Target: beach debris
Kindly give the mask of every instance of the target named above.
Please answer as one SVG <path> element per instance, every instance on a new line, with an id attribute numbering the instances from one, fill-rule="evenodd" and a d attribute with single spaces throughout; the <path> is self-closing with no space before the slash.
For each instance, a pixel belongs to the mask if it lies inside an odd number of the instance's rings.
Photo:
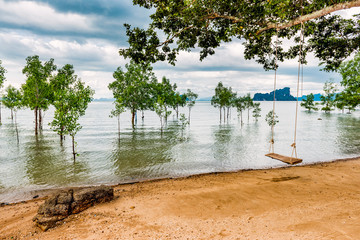
<path id="1" fill-rule="evenodd" d="M 6 202 L 5 202 L 1 202 L 0 205 L 0 207 L 7 206 L 11 204 Z"/>
<path id="2" fill-rule="evenodd" d="M 112 200 L 114 196 L 114 192 L 112 187 L 106 186 L 100 186 L 98 187 L 93 187 L 76 190 L 71 189 L 66 191 L 63 190 L 57 193 L 52 197 L 48 199 L 41 205 L 39 207 L 37 215 L 32 219 L 42 231 L 45 231 L 56 226 L 58 222 L 63 220 L 72 214 L 75 214 L 85 210 L 90 207 L 98 203 L 108 202 Z"/>

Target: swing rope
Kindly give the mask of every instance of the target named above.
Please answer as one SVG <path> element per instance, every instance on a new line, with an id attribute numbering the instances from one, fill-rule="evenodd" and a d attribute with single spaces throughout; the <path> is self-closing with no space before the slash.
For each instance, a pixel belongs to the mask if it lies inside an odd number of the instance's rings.
<path id="1" fill-rule="evenodd" d="M 302 55 L 304 39 L 304 26 L 303 22 L 301 22 L 300 41 L 299 56 L 298 73 L 297 90 L 296 109 L 295 119 L 294 136 L 294 141 L 291 145 L 292 149 L 293 147 L 291 157 L 295 156 L 297 159 L 296 142 L 297 132 L 298 112 L 299 87 L 300 85 L 300 77 L 303 85 L 303 72 Z M 301 74 L 301 78 L 300 76 Z"/>
<path id="2" fill-rule="evenodd" d="M 274 153 L 274 142 L 275 144 L 274 138 L 274 134 L 275 116 L 275 111 L 276 91 L 277 73 L 277 69 L 278 51 L 278 28 L 276 28 L 277 34 L 276 33 L 275 50 L 275 66 L 274 83 L 274 87 L 273 96 L 274 94 L 273 101 L 273 108 L 272 115 L 271 134 L 271 138 L 270 142 L 269 153 Z"/>

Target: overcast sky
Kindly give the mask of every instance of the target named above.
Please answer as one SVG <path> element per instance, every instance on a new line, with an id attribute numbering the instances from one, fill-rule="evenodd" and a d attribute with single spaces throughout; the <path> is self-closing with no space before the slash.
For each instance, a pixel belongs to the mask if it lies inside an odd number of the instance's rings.
<path id="1" fill-rule="evenodd" d="M 17 1 L 0 0 L 0 58 L 8 72 L 5 86 L 10 84 L 18 88 L 26 81 L 22 72 L 26 56 L 39 55 L 41 60 L 46 61 L 51 58 L 55 58 L 55 63 L 59 68 L 68 63 L 73 65 L 78 76 L 96 91 L 95 98 L 111 98 L 112 94 L 107 87 L 109 83 L 113 81 L 112 74 L 118 66 L 125 66 L 126 61 L 119 56 L 118 50 L 127 46 L 125 31 L 122 23 L 128 23 L 133 26 L 146 27 L 149 22 L 149 11 L 132 5 L 132 0 L 51 0 Z M 246 61 L 243 57 L 244 46 L 237 40 L 222 46 L 216 50 L 216 54 L 200 62 L 197 48 L 189 53 L 182 53 L 179 57 L 175 67 L 165 63 L 154 64 L 155 75 L 160 79 L 165 76 L 178 85 L 178 91 L 183 92 L 188 88 L 198 93 L 201 98 L 212 96 L 218 82 L 222 81 L 225 86 L 230 86 L 241 95 L 249 92 L 253 94 L 257 92 L 270 92 L 273 87 L 273 72 L 265 72 L 262 67 L 254 61 Z M 338 83 L 341 79 L 337 73 L 328 73 L 321 71 L 316 60 L 308 57 L 309 64 L 304 67 L 304 94 L 322 92 L 322 87 L 325 81 L 332 79 Z M 295 93 L 297 78 L 297 61 L 288 61 L 280 64 L 278 75 L 278 88 L 289 86 L 293 95 Z M 354 8 L 341 13 L 349 16 L 360 12 L 359 8 Z"/>

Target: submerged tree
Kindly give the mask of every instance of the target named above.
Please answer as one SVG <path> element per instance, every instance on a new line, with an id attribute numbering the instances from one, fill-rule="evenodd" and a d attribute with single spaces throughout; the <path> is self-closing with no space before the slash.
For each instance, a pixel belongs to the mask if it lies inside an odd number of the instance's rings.
<path id="1" fill-rule="evenodd" d="M 272 127 L 272 130 L 274 126 L 279 122 L 277 114 L 272 110 L 270 111 L 269 111 L 265 118 L 265 120 L 268 124 L 268 125 Z"/>
<path id="2" fill-rule="evenodd" d="M 248 121 L 249 123 L 250 115 L 250 109 L 254 107 L 253 98 L 252 100 L 251 96 L 249 92 L 244 98 L 243 100 L 245 105 L 245 109 L 249 110 L 248 111 Z"/>
<path id="3" fill-rule="evenodd" d="M 17 125 L 17 111 L 22 108 L 23 104 L 22 100 L 22 96 L 21 91 L 10 85 L 6 88 L 6 93 L 3 100 L 4 105 L 11 110 L 11 117 L 12 119 L 15 118 L 15 128 L 17 136 L 17 141 L 19 144 L 19 137 Z"/>
<path id="4" fill-rule="evenodd" d="M 304 34 L 307 40 L 302 50 L 303 63 L 307 52 L 313 52 L 327 70 L 335 70 L 344 59 L 360 49 L 359 41 L 360 27 L 359 15 L 351 19 L 345 19 L 338 15 L 329 14 L 339 10 L 360 6 L 360 0 L 281 1 L 193 1 L 189 0 L 183 1 L 133 0 L 134 4 L 153 10 L 150 26 L 146 30 L 138 28 L 133 28 L 129 25 L 125 24 L 129 44 L 129 48 L 120 49 L 119 53 L 126 58 L 130 58 L 138 62 L 148 62 L 167 61 L 174 65 L 179 51 L 187 51 L 196 47 L 200 48 L 200 60 L 215 53 L 215 49 L 223 43 L 229 42 L 236 38 L 244 40 L 246 59 L 254 59 L 266 69 L 272 69 L 276 68 L 275 57 L 275 50 L 276 46 L 272 44 L 273 37 L 277 35 L 280 41 L 295 37 L 291 48 L 277 47 L 277 60 L 282 61 L 295 58 L 299 53 L 300 38 L 294 36 L 300 32 L 300 25 L 304 23 Z"/>
<path id="5" fill-rule="evenodd" d="M 54 99 L 53 104 L 55 108 L 54 116 L 54 120 L 50 123 L 53 130 L 59 134 L 61 139 L 63 139 L 63 135 L 66 134 L 70 135 L 72 139 L 72 150 L 74 162 L 77 154 L 75 150 L 75 136 L 82 127 L 78 122 L 80 117 L 84 115 L 89 103 L 92 99 L 94 92 L 92 89 L 79 79 L 74 74 L 73 65 L 67 64 L 61 69 L 59 69 L 58 73 L 54 79 L 53 78 L 52 86 L 54 93 Z"/>
<path id="6" fill-rule="evenodd" d="M 187 98 L 185 93 L 181 94 L 178 92 L 176 92 L 174 96 L 173 106 L 172 104 L 172 106 L 176 113 L 176 116 L 178 120 L 179 111 L 179 107 L 185 107 L 186 105 L 186 98 Z"/>
<path id="7" fill-rule="evenodd" d="M 350 110 L 355 109 L 359 104 L 360 106 L 360 53 L 357 53 L 353 59 L 349 61 L 345 62 L 340 66 L 339 71 L 342 76 L 342 79 L 341 84 L 344 88 L 344 89 L 340 97 L 336 99 L 338 103 L 340 99 L 344 102 L 346 107 Z"/>
<path id="8" fill-rule="evenodd" d="M 348 109 L 348 114 L 352 113 L 350 112 L 354 110 L 359 103 L 356 95 L 350 94 L 345 90 L 337 94 L 336 94 L 334 102 L 335 102 L 336 107 L 344 112 L 345 109 Z"/>
<path id="9" fill-rule="evenodd" d="M 327 81 L 324 85 L 323 90 L 325 94 L 321 96 L 322 104 L 323 105 L 325 105 L 320 109 L 328 113 L 333 110 L 334 110 L 335 100 L 336 91 L 338 90 L 336 85 L 335 83 L 331 81 Z"/>
<path id="10" fill-rule="evenodd" d="M 299 104 L 303 107 L 309 111 L 307 112 L 311 112 L 311 110 L 317 111 L 319 109 L 316 106 L 315 102 L 314 101 L 314 97 L 313 93 L 311 93 L 305 96 L 307 97 L 301 100 L 303 101 Z"/>
<path id="11" fill-rule="evenodd" d="M 244 110 L 246 109 L 245 98 L 240 96 L 236 98 L 233 103 L 235 108 L 237 109 L 238 115 L 239 117 L 240 115 L 241 120 L 241 124 L 243 124 L 243 119 L 242 115 Z"/>
<path id="12" fill-rule="evenodd" d="M 180 120 L 181 134 L 181 140 L 184 140 L 184 131 L 186 126 L 189 125 L 189 122 L 186 117 L 184 113 L 181 113 L 180 115 L 179 122 Z"/>
<path id="13" fill-rule="evenodd" d="M 22 96 L 20 91 L 14 87 L 10 85 L 6 88 L 5 93 L 5 94 L 3 97 L 3 102 L 5 106 L 6 107 L 10 109 L 11 113 L 11 118 L 13 121 L 14 115 L 14 114 L 16 115 L 17 110 L 21 108 L 22 104 Z"/>
<path id="14" fill-rule="evenodd" d="M 59 69 L 57 75 L 52 78 L 50 83 L 50 87 L 53 95 L 53 104 L 55 108 L 55 113 L 54 120 L 50 124 L 52 129 L 60 135 L 60 140 L 63 141 L 65 136 L 66 132 L 65 128 L 67 123 L 66 118 L 67 118 L 67 114 L 70 110 L 67 101 L 63 98 L 66 98 L 69 93 L 71 86 L 77 81 L 77 77 L 74 73 L 73 66 L 67 63 L 63 68 Z"/>
<path id="15" fill-rule="evenodd" d="M 224 117 L 224 121 L 225 123 L 225 118 L 229 119 L 229 115 L 230 109 L 233 106 L 234 100 L 236 97 L 236 93 L 233 92 L 231 87 L 226 88 L 228 87 L 223 86 L 222 82 L 221 83 L 220 81 L 215 89 L 215 95 L 211 98 L 211 103 L 214 107 L 218 107 L 220 111 L 220 123 L 222 118 L 221 116 L 222 114 L 222 108 L 223 110 Z M 226 108 L 227 110 L 227 115 L 226 112 Z"/>
<path id="16" fill-rule="evenodd" d="M 167 108 L 165 103 L 164 98 L 163 96 L 158 96 L 157 102 L 154 105 L 154 109 L 156 113 L 159 117 L 160 120 L 161 132 L 163 132 L 163 128 L 165 124 L 167 118 L 171 113 L 171 111 L 167 111 Z"/>
<path id="17" fill-rule="evenodd" d="M 154 79 L 151 84 L 151 93 L 153 100 L 154 108 L 155 112 L 159 115 L 159 111 L 160 111 L 164 113 L 164 123 L 166 123 L 168 117 L 172 111 L 168 111 L 168 108 L 173 107 L 175 102 L 175 91 L 177 87 L 176 84 L 171 85 L 170 80 L 165 77 L 163 77 L 161 82 L 158 82 L 157 79 Z"/>
<path id="18" fill-rule="evenodd" d="M 126 71 L 125 71 L 120 67 L 114 72 L 113 76 L 115 81 L 109 84 L 108 87 L 113 93 L 114 98 L 118 101 L 121 105 L 130 110 L 132 117 L 132 127 L 135 128 L 135 116 L 136 112 L 140 110 L 144 110 L 150 108 L 153 104 L 151 96 L 151 82 L 156 79 L 151 67 L 150 64 L 137 64 L 132 61 L 125 65 Z"/>
<path id="19" fill-rule="evenodd" d="M 196 100 L 198 96 L 199 95 L 193 92 L 189 89 L 188 88 L 186 94 L 187 100 L 186 98 L 188 109 L 189 107 L 189 111 L 188 120 L 190 125 L 190 116 L 192 107 L 195 105 L 195 100 Z"/>
<path id="20" fill-rule="evenodd" d="M 125 106 L 122 105 L 120 101 L 115 100 L 114 105 L 115 103 L 115 109 L 111 111 L 110 115 L 108 116 L 113 117 L 117 117 L 118 123 L 118 129 L 119 141 L 120 139 L 120 114 L 124 112 L 125 112 Z"/>
<path id="21" fill-rule="evenodd" d="M 2 63 L 1 59 L 0 61 L 0 98 L 3 97 L 1 95 L 1 89 L 2 89 L 4 85 L 4 81 L 7 79 L 5 77 L 6 69 L 1 65 Z M 1 115 L 1 106 L 2 100 L 0 99 L 0 126 L 2 124 Z"/>
<path id="22" fill-rule="evenodd" d="M 30 56 L 26 58 L 27 63 L 22 72 L 27 76 L 26 83 L 22 85 L 23 98 L 25 106 L 29 107 L 32 110 L 34 110 L 35 120 L 35 135 L 39 134 L 38 133 L 38 129 L 42 127 L 42 110 L 47 110 L 52 100 L 52 92 L 50 88 L 49 82 L 52 72 L 56 70 L 56 66 L 54 63 L 54 59 L 51 59 L 43 64 L 40 60 L 38 55 Z"/>
<path id="23" fill-rule="evenodd" d="M 215 89 L 215 93 L 213 97 L 212 95 L 211 103 L 214 107 L 219 108 L 220 113 L 219 114 L 220 118 L 220 122 L 221 124 L 222 116 L 222 109 L 224 106 L 221 100 L 221 95 L 223 91 L 224 86 L 223 85 L 220 81 Z"/>
<path id="24" fill-rule="evenodd" d="M 255 119 L 255 121 L 258 121 L 258 118 L 261 117 L 261 113 L 260 115 L 261 112 L 260 103 L 254 103 L 253 106 L 254 108 L 252 112 L 254 114 L 252 115 Z"/>

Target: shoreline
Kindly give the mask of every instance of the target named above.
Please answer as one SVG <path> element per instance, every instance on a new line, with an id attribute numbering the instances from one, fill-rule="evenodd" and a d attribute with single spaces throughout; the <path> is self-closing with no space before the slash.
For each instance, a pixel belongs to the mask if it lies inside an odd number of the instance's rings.
<path id="1" fill-rule="evenodd" d="M 44 199 L 36 199 L 0 207 L 0 239 L 357 239 L 360 234 L 360 156 L 359 158 L 341 159 L 330 162 L 280 168 L 204 174 L 173 179 L 154 180 L 114 186 L 115 199 L 110 202 L 97 205 L 66 219 L 57 227 L 44 232 L 35 227 L 32 220 Z"/>
<path id="2" fill-rule="evenodd" d="M 154 182 L 166 180 L 170 180 L 183 179 L 200 176 L 204 176 L 216 174 L 238 173 L 250 171 L 258 171 L 274 169 L 280 169 L 293 167 L 310 166 L 343 161 L 349 161 L 353 160 L 360 159 L 360 155 L 356 157 L 351 157 L 331 160 L 326 162 L 320 162 L 312 163 L 301 165 L 287 165 L 280 167 L 274 167 L 258 169 L 244 169 L 229 171 L 225 171 L 202 173 L 189 175 L 185 176 L 175 177 L 164 177 L 148 179 L 142 179 L 131 181 L 127 181 L 114 184 L 115 183 L 95 184 L 86 185 L 78 186 L 74 186 L 60 187 L 48 188 L 29 190 L 21 193 L 27 196 L 22 198 L 16 198 L 19 200 L 11 201 L 0 201 L 0 206 L 5 204 L 6 205 L 12 205 L 29 201 L 36 199 L 43 199 L 50 195 L 51 195 L 61 190 L 75 189 L 79 189 L 102 185 L 114 187 L 134 184 L 148 182 Z M 276 159 L 272 161 L 277 161 Z"/>
<path id="3" fill-rule="evenodd" d="M 57 187 L 31 190 L 24 192 L 20 192 L 27 196 L 22 198 L 16 198 L 19 200 L 11 201 L 0 201 L 0 205 L 12 205 L 25 202 L 31 201 L 37 199 L 42 199 L 47 198 L 47 196 L 51 195 L 61 190 L 77 189 L 81 189 L 90 187 L 103 185 L 110 186 L 114 188 L 119 186 L 123 186 L 149 182 L 156 182 L 166 180 L 170 180 L 185 179 L 194 177 L 211 175 L 222 174 L 238 173 L 250 171 L 257 171 L 277 169 L 284 169 L 294 167 L 310 166 L 314 166 L 343 161 L 348 161 L 360 159 L 360 155 L 356 157 L 353 157 L 336 159 L 325 162 L 318 162 L 300 165 L 287 165 L 280 167 L 274 167 L 258 169 L 244 169 L 229 171 L 225 171 L 202 173 L 189 175 L 185 176 L 175 177 L 164 177 L 148 179 L 140 179 L 132 181 L 127 181 L 114 184 L 115 183 L 95 184 L 77 186 Z M 272 161 L 277 161 L 276 159 Z"/>

